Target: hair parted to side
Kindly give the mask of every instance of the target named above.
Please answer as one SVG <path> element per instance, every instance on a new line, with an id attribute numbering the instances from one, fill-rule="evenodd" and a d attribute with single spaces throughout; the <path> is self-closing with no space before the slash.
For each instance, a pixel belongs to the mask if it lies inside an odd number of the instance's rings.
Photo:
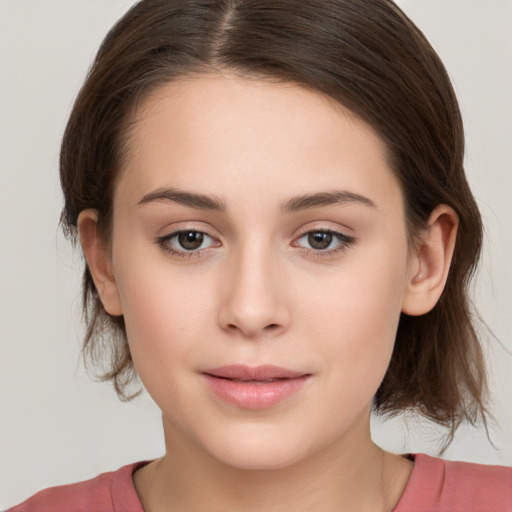
<path id="1" fill-rule="evenodd" d="M 462 123 L 455 94 L 442 62 L 420 31 L 391 0 L 177 0 L 142 0 L 131 8 L 107 34 L 74 105 L 62 142 L 60 163 L 61 181 L 66 201 L 61 220 L 65 232 L 76 241 L 78 214 L 87 207 L 98 210 L 100 231 L 108 242 L 111 228 L 113 188 L 123 162 L 123 146 L 137 102 L 161 85 L 194 74 L 230 71 L 247 77 L 292 82 L 332 97 L 371 125 L 387 146 L 392 167 L 404 193 L 409 237 L 413 244 L 436 205 L 445 204 L 455 209 L 460 222 L 452 265 L 443 295 L 432 311 L 420 317 L 401 315 L 392 361 L 373 402 L 376 410 L 387 415 L 411 409 L 448 428 L 450 441 L 462 421 L 474 422 L 486 419 L 486 375 L 482 352 L 475 329 L 467 291 L 481 251 L 482 226 L 479 212 L 463 170 L 464 139 Z M 82 298 L 87 326 L 83 352 L 98 364 L 108 351 L 111 357 L 102 378 L 112 381 L 121 398 L 129 399 L 126 389 L 136 376 L 126 338 L 123 318 L 109 316 L 104 310 L 85 263 Z"/>

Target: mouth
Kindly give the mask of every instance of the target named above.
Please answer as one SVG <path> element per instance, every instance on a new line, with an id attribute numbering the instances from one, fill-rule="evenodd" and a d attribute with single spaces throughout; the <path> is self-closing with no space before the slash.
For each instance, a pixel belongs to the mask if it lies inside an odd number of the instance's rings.
<path id="1" fill-rule="evenodd" d="M 203 374 L 210 390 L 223 401 L 243 409 L 265 409 L 278 405 L 302 389 L 311 374 L 270 365 L 253 367 L 242 365 L 231 365 L 204 371 Z"/>

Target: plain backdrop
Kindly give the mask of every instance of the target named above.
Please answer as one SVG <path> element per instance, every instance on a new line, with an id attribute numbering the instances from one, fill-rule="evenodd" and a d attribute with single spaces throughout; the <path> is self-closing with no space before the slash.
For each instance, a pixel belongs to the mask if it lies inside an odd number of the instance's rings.
<path id="1" fill-rule="evenodd" d="M 124 0 L 0 0 L 0 453 L 0 511 L 45 487 L 85 479 L 133 461 L 161 456 L 164 445 L 159 412 L 146 395 L 130 404 L 120 403 L 110 385 L 93 382 L 84 372 L 79 358 L 81 333 L 79 292 L 81 260 L 57 230 L 62 201 L 58 180 L 58 156 L 60 139 L 74 99 L 99 44 L 108 29 L 134 1 Z M 398 3 L 423 30 L 444 61 L 457 89 L 467 131 L 467 171 L 487 226 L 483 261 L 474 298 L 495 337 L 486 336 L 496 423 L 491 430 L 492 446 L 481 428 L 461 428 L 446 457 L 486 463 L 512 464 L 512 279 L 512 2 L 508 0 L 403 0 Z M 400 418 L 389 422 L 373 421 L 374 437 L 382 446 L 399 452 L 420 451 L 436 454 L 436 429 L 422 424 Z"/>

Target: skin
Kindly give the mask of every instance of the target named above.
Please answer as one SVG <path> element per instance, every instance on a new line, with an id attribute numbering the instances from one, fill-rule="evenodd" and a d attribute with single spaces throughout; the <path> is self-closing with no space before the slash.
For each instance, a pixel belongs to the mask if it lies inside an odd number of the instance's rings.
<path id="1" fill-rule="evenodd" d="M 436 304 L 444 285 L 454 245 L 458 217 L 444 204 L 433 212 L 427 229 L 414 251 L 408 245 L 402 193 L 388 163 L 386 147 L 373 130 L 344 107 L 294 84 L 273 83 L 226 74 L 195 77 L 166 85 L 147 98 L 134 114 L 135 127 L 129 135 L 127 159 L 115 188 L 112 240 L 104 242 L 96 231 L 97 213 L 86 209 L 78 218 L 82 245 L 106 311 L 113 315 L 124 315 L 131 353 L 140 379 L 162 411 L 167 455 L 136 472 L 134 482 L 145 511 L 333 510 L 386 511 L 396 506 L 412 470 L 412 461 L 383 451 L 372 442 L 369 428 L 371 401 L 389 365 L 400 313 L 424 314 Z M 298 392 L 277 405 L 263 410 L 248 410 L 224 402 L 210 391 L 202 375 L 203 370 L 231 364 L 272 364 L 312 375 Z M 224 211 L 154 197 L 164 189 L 208 195 L 224 205 Z M 292 197 L 343 190 L 343 201 L 283 212 Z M 176 237 L 161 241 L 180 229 L 206 233 L 199 249 L 188 254 Z M 312 247 L 308 233 L 330 230 L 350 238 L 334 238 L 326 250 Z"/>

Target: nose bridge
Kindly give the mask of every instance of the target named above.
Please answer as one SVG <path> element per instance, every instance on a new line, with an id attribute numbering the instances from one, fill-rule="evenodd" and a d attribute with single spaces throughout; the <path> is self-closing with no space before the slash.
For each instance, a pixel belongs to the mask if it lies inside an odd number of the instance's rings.
<path id="1" fill-rule="evenodd" d="M 280 331 L 285 327 L 288 317 L 278 279 L 280 259 L 272 247 L 272 243 L 263 236 L 254 235 L 240 242 L 236 250 L 230 255 L 228 267 L 229 277 L 225 282 L 226 286 L 223 304 L 221 305 L 220 320 L 223 327 L 231 331 L 236 331 L 250 337 L 260 336 L 264 333 Z"/>

